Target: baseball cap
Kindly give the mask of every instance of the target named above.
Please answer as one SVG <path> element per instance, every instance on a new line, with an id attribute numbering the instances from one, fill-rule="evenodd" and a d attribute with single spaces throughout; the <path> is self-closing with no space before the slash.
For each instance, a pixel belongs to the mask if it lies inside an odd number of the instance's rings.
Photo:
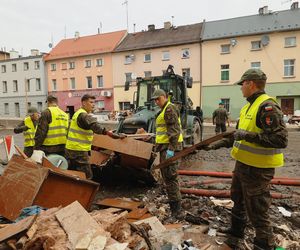
<path id="1" fill-rule="evenodd" d="M 31 108 L 28 108 L 28 113 L 27 111 L 28 115 L 31 115 L 38 112 L 37 108 L 33 107 L 29 107 Z"/>
<path id="2" fill-rule="evenodd" d="M 265 74 L 262 70 L 258 69 L 248 69 L 242 76 L 240 80 L 235 83 L 237 85 L 242 85 L 242 83 L 246 80 L 267 80 L 267 78 Z"/>
<path id="3" fill-rule="evenodd" d="M 158 89 L 154 91 L 152 95 L 151 100 L 153 100 L 161 96 L 166 96 L 166 95 L 165 91 L 161 89 Z"/>

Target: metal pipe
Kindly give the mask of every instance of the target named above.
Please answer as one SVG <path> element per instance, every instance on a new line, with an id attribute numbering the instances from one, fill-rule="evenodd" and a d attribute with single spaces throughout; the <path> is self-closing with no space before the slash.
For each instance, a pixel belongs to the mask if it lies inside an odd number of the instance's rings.
<path id="1" fill-rule="evenodd" d="M 216 190 L 198 189 L 180 189 L 180 192 L 186 194 L 193 194 L 199 196 L 205 196 L 209 197 L 212 196 L 216 197 L 229 198 L 230 196 L 230 190 Z M 295 198 L 300 199 L 300 196 L 292 194 L 290 194 L 292 195 L 273 192 L 272 191 L 271 196 L 274 199 L 282 199 Z"/>
<path id="2" fill-rule="evenodd" d="M 233 175 L 233 173 L 226 172 L 208 171 L 189 170 L 179 170 L 176 172 L 180 175 L 200 176 L 205 176 L 218 177 L 231 178 Z M 273 178 L 276 180 L 289 180 L 300 181 L 300 178 L 279 177 L 278 177 Z"/>
<path id="3" fill-rule="evenodd" d="M 182 186 L 190 186 L 201 185 L 219 183 L 231 183 L 232 181 L 232 179 L 211 179 L 209 180 L 194 181 L 182 182 L 179 184 Z M 276 185 L 297 186 L 300 186 L 300 180 L 296 179 L 289 179 L 273 178 L 270 183 Z"/>

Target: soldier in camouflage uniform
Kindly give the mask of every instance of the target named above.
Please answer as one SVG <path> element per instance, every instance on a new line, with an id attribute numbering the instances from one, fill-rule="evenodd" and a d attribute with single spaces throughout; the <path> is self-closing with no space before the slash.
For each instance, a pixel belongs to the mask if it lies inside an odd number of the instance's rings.
<path id="1" fill-rule="evenodd" d="M 81 171 L 85 173 L 88 179 L 92 179 L 93 175 L 89 161 L 89 157 L 90 153 L 93 136 L 93 133 L 100 134 L 106 134 L 110 136 L 113 136 L 111 131 L 106 131 L 97 121 L 96 117 L 93 117 L 91 114 L 95 107 L 95 97 L 86 93 L 81 99 L 82 107 L 73 115 L 71 123 L 69 128 L 66 146 L 65 154 L 69 165 L 69 169 Z"/>
<path id="2" fill-rule="evenodd" d="M 221 132 L 226 132 L 226 121 L 229 127 L 229 122 L 227 110 L 224 107 L 224 103 L 220 102 L 219 104 L 219 108 L 214 111 L 213 114 L 212 121 L 213 119 L 213 124 L 216 125 L 215 130 L 216 134 L 218 134 Z"/>
<path id="3" fill-rule="evenodd" d="M 154 91 L 151 99 L 162 109 L 157 116 L 156 121 L 156 151 L 160 153 L 160 162 L 165 161 L 165 160 L 174 156 L 176 151 L 182 150 L 182 143 L 183 139 L 181 131 L 181 124 L 178 111 L 176 107 L 167 99 L 166 94 L 164 90 L 159 89 Z M 177 219 L 183 219 L 184 215 L 181 209 L 181 194 L 179 188 L 179 186 L 177 170 L 179 162 L 177 161 L 173 163 L 166 167 L 161 169 L 162 176 L 163 178 L 168 196 L 172 217 L 175 217 Z"/>
<path id="4" fill-rule="evenodd" d="M 244 237 L 244 231 L 248 217 L 256 231 L 256 235 L 254 239 L 254 249 L 274 249 L 274 242 L 272 226 L 269 218 L 268 211 L 271 204 L 270 189 L 270 182 L 273 178 L 276 167 L 280 167 L 284 165 L 283 156 L 281 149 L 287 147 L 288 139 L 288 133 L 283 118 L 283 114 L 277 102 L 272 98 L 266 95 L 264 90 L 267 77 L 260 69 L 249 69 L 243 74 L 242 79 L 236 83 L 242 86 L 241 89 L 244 97 L 249 101 L 241 110 L 238 129 L 232 138 L 224 139 L 207 147 L 207 149 L 217 149 L 221 147 L 233 147 L 231 154 L 236 161 L 231 188 L 231 198 L 234 202 L 234 206 L 232 210 L 231 227 L 224 231 L 232 235 L 227 242 L 237 249 L 239 249 L 240 239 Z"/>

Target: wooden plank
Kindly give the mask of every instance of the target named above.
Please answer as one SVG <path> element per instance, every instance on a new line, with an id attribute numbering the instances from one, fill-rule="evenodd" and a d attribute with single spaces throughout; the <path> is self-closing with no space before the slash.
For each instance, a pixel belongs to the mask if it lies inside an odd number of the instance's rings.
<path id="1" fill-rule="evenodd" d="M 231 136 L 236 131 L 232 131 L 230 132 L 226 132 L 219 134 L 207 139 L 200 142 L 177 153 L 176 155 L 162 162 L 158 165 L 157 165 L 153 168 L 156 169 L 162 168 L 167 166 L 171 163 L 189 154 L 198 149 L 201 149 L 206 146 L 216 141 L 223 139 L 223 138 Z"/>
<path id="2" fill-rule="evenodd" d="M 148 209 L 146 208 L 139 208 L 135 209 L 128 213 L 127 218 L 128 219 L 139 219 L 143 216 L 148 212 Z"/>
<path id="3" fill-rule="evenodd" d="M 89 245 L 94 235 L 100 228 L 99 224 L 91 217 L 85 209 L 81 206 L 79 202 L 76 201 L 71 204 L 59 210 L 55 215 L 57 219 L 67 234 L 69 240 L 74 248 L 79 247 L 78 244 L 84 244 L 84 242 L 87 242 L 86 245 Z"/>
<path id="4" fill-rule="evenodd" d="M 30 216 L 14 224 L 11 224 L 7 226 L 4 228 L 0 229 L 0 242 L 1 242 L 8 239 L 25 231 L 30 228 L 36 218 L 36 216 Z"/>
<path id="5" fill-rule="evenodd" d="M 153 144 L 142 141 L 136 140 L 132 138 L 116 139 L 114 139 L 106 135 L 101 135 L 95 134 L 93 140 L 92 144 L 97 147 L 102 148 L 129 155 L 135 156 L 140 158 L 147 159 L 147 160 L 151 158 L 151 153 L 154 145 Z"/>
<path id="6" fill-rule="evenodd" d="M 100 165 L 105 162 L 105 161 L 109 159 L 110 155 L 110 154 L 105 153 L 101 151 L 99 151 L 91 150 L 91 156 L 89 158 L 89 163 L 91 164 Z"/>
<path id="7" fill-rule="evenodd" d="M 98 205 L 99 205 L 111 207 L 122 208 L 122 209 L 131 210 L 137 209 L 141 204 L 141 202 L 129 201 L 121 199 L 109 198 L 105 198 L 107 199 L 99 200 L 95 203 Z"/>

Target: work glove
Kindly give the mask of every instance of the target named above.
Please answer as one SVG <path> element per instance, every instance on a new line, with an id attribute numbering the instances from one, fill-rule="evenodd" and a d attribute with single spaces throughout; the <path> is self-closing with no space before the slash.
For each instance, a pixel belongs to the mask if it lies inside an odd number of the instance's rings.
<path id="1" fill-rule="evenodd" d="M 239 130 L 241 129 L 235 131 L 237 132 L 234 133 L 234 137 L 235 141 L 245 140 L 246 136 L 250 133 L 244 130 Z"/>
<path id="2" fill-rule="evenodd" d="M 171 150 L 167 150 L 166 153 L 166 159 L 168 159 L 174 156 L 174 151 Z"/>

